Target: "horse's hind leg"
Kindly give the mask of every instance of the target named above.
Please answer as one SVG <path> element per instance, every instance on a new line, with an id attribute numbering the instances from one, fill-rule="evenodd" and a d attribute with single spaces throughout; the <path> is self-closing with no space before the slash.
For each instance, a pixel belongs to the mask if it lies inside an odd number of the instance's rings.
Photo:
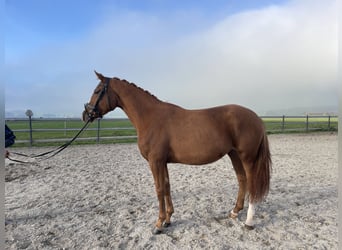
<path id="1" fill-rule="evenodd" d="M 250 201 L 249 200 L 249 204 L 247 214 L 247 218 L 245 223 L 245 227 L 250 230 L 254 229 L 254 222 L 253 218 L 255 214 L 255 204 Z M 243 165 L 244 165 L 247 179 L 247 186 L 248 192 L 252 192 L 250 191 L 252 187 L 251 188 L 252 178 L 253 178 L 251 170 L 253 166 L 253 162 L 244 160 Z"/>
<path id="2" fill-rule="evenodd" d="M 239 211 L 243 209 L 247 186 L 247 180 L 245 171 L 242 163 L 237 152 L 233 150 L 229 153 L 229 156 L 232 162 L 234 169 L 236 173 L 239 186 L 238 194 L 236 204 L 234 208 L 230 213 L 230 217 L 235 219 L 238 215 Z"/>
<path id="3" fill-rule="evenodd" d="M 254 229 L 254 223 L 253 219 L 255 212 L 254 204 L 250 202 L 248 208 L 247 214 L 247 218 L 245 223 L 245 227 L 250 230 Z"/>
<path id="4" fill-rule="evenodd" d="M 164 225 L 164 227 L 166 227 L 170 226 L 171 222 L 171 217 L 174 211 L 173 205 L 170 192 L 170 183 L 168 169 L 166 165 L 165 170 L 165 194 L 166 212 L 166 217 Z"/>
<path id="5" fill-rule="evenodd" d="M 252 177 L 251 174 L 251 168 L 253 164 L 246 161 L 242 162 L 237 152 L 232 150 L 229 154 L 230 157 L 238 179 L 239 187 L 238 195 L 235 207 L 234 208 L 231 212 L 230 215 L 231 218 L 235 218 L 238 216 L 238 212 L 243 209 L 244 205 L 244 201 L 248 187 L 249 189 L 247 181 L 249 180 L 250 181 Z M 255 212 L 255 207 L 253 203 L 249 202 L 249 204 L 247 214 L 247 218 L 245 223 L 245 227 L 250 230 L 254 228 L 254 223 L 253 219 Z"/>

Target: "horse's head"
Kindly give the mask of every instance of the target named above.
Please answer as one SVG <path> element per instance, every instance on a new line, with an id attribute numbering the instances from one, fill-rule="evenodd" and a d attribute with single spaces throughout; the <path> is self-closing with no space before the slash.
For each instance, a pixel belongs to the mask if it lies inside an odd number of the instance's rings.
<path id="1" fill-rule="evenodd" d="M 82 116 L 83 117 L 83 121 L 87 121 L 90 120 L 91 122 L 97 118 L 102 118 L 103 115 L 116 108 L 117 104 L 116 100 L 113 99 L 115 94 L 111 94 L 108 90 L 109 90 L 109 86 L 111 79 L 103 76 L 103 75 L 95 71 L 95 73 L 100 81 L 100 82 L 95 89 L 93 94 L 90 99 L 89 103 L 85 103 L 85 109 Z M 116 99 L 116 95 L 115 98 Z"/>

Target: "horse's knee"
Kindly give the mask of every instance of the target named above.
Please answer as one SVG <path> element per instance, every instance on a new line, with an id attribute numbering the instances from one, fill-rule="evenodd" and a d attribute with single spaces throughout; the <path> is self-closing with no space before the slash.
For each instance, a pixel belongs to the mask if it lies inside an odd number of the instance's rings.
<path id="1" fill-rule="evenodd" d="M 155 189 L 157 196 L 158 200 L 160 201 L 164 200 L 165 194 L 165 189 L 161 187 L 155 187 Z"/>

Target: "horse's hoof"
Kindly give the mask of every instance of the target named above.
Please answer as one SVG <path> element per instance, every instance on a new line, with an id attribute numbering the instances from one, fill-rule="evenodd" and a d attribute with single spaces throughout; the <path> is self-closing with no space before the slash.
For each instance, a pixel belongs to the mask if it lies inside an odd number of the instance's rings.
<path id="1" fill-rule="evenodd" d="M 171 222 L 167 222 L 169 223 L 165 222 L 163 225 L 164 228 L 168 228 L 171 224 Z"/>
<path id="2" fill-rule="evenodd" d="M 157 228 L 154 228 L 153 232 L 152 230 L 153 235 L 158 235 L 162 233 L 164 231 L 162 229 L 155 227 Z"/>
<path id="3" fill-rule="evenodd" d="M 245 228 L 248 230 L 253 230 L 254 228 L 254 226 L 249 225 L 245 224 Z"/>

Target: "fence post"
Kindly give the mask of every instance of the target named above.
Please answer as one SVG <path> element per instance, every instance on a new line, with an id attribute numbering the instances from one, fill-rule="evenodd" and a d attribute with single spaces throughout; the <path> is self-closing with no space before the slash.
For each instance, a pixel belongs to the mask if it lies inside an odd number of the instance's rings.
<path id="1" fill-rule="evenodd" d="M 65 117 L 64 124 L 64 136 L 66 136 L 67 128 L 67 121 Z"/>
<path id="2" fill-rule="evenodd" d="M 330 131 L 331 127 L 331 117 L 329 114 L 328 119 L 328 131 Z"/>
<path id="3" fill-rule="evenodd" d="M 306 132 L 310 131 L 309 130 L 309 117 L 307 114 L 306 119 Z"/>
<path id="4" fill-rule="evenodd" d="M 97 143 L 99 143 L 100 139 L 100 120 L 102 119 L 98 119 L 97 132 Z"/>
<path id="5" fill-rule="evenodd" d="M 29 129 L 30 139 L 30 145 L 31 147 L 33 143 L 32 132 L 32 121 L 31 116 L 32 118 L 33 114 L 32 110 L 28 109 L 25 113 L 27 117 L 28 115 L 29 119 L 29 127 L 30 131 Z"/>
<path id="6" fill-rule="evenodd" d="M 30 137 L 30 146 L 34 145 L 33 144 L 32 129 L 32 120 L 30 115 L 29 118 L 29 123 Z"/>
<path id="7" fill-rule="evenodd" d="M 285 115 L 283 115 L 282 118 L 282 132 L 284 132 L 285 128 Z"/>

